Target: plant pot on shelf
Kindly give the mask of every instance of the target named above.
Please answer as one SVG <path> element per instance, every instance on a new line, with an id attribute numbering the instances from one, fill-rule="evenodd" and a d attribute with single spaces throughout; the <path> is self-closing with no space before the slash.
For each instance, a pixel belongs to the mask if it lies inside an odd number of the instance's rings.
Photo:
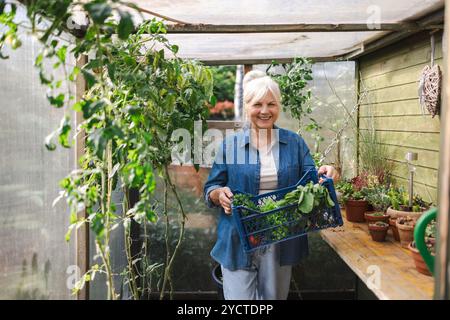
<path id="1" fill-rule="evenodd" d="M 387 223 L 388 223 L 389 219 L 389 215 L 386 214 L 382 212 L 367 212 L 363 215 L 365 215 L 365 220 L 370 223 L 380 221 Z"/>
<path id="2" fill-rule="evenodd" d="M 390 217 L 389 220 L 390 229 L 391 229 L 393 236 L 395 241 L 400 241 L 400 238 L 399 233 L 397 228 L 396 223 L 397 218 L 394 218 Z"/>
<path id="3" fill-rule="evenodd" d="M 380 221 L 376 221 L 378 222 L 369 223 L 369 231 L 371 235 L 373 241 L 380 242 L 386 241 L 385 240 L 389 226 L 387 223 Z"/>
<path id="4" fill-rule="evenodd" d="M 413 241 L 408 245 L 408 249 L 411 251 L 415 266 L 418 272 L 428 276 L 432 276 L 432 275 L 421 255 L 417 248 L 413 245 Z"/>
<path id="5" fill-rule="evenodd" d="M 413 241 L 414 235 L 414 231 L 415 221 L 413 218 L 407 217 L 399 217 L 396 222 L 396 226 L 398 230 L 401 244 L 402 247 L 407 248 L 408 248 L 410 242 Z"/>
<path id="6" fill-rule="evenodd" d="M 346 218 L 347 220 L 351 222 L 365 222 L 365 218 L 364 215 L 368 208 L 368 202 L 365 200 L 348 200 L 345 202 Z"/>
<path id="7" fill-rule="evenodd" d="M 410 217 L 417 220 L 426 210 L 424 207 L 423 211 L 419 212 L 408 211 L 396 210 L 391 207 L 389 207 L 386 212 L 389 216 L 393 218 L 404 217 Z"/>

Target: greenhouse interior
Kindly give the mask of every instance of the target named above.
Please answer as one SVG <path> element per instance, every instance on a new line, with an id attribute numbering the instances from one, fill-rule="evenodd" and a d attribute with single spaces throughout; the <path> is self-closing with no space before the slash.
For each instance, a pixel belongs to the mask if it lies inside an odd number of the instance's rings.
<path id="1" fill-rule="evenodd" d="M 0 0 L 0 140 L 2 145 L 0 185 L 0 300 L 450 300 L 449 236 L 450 198 L 450 88 L 449 71 L 450 10 L 443 0 L 321 0 L 222 1 L 214 0 L 131 1 L 119 0 Z"/>

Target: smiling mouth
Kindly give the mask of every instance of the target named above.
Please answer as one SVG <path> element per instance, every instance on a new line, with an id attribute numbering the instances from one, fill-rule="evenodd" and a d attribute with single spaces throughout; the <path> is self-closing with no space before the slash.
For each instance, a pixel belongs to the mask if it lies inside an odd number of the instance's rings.
<path id="1" fill-rule="evenodd" d="M 271 116 L 267 116 L 269 117 L 258 117 L 258 119 L 263 120 L 269 120 L 273 117 Z"/>

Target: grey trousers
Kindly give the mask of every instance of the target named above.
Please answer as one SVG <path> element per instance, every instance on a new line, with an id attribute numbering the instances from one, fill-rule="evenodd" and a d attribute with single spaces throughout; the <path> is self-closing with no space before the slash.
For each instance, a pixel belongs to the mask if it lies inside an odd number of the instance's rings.
<path id="1" fill-rule="evenodd" d="M 279 261 L 279 246 L 276 244 L 256 251 L 252 254 L 252 264 L 250 269 L 232 271 L 221 266 L 223 279 L 223 284 L 224 298 L 227 300 L 285 300 L 288 296 L 291 278 L 292 266 L 280 266 Z"/>

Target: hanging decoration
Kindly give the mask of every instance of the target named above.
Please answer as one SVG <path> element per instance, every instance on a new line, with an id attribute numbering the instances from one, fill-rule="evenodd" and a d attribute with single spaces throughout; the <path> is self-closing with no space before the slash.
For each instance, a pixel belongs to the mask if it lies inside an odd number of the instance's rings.
<path id="1" fill-rule="evenodd" d="M 440 68 L 437 64 L 434 64 L 435 46 L 435 42 L 434 33 L 431 36 L 431 64 L 425 66 L 422 72 L 419 82 L 419 100 L 422 110 L 422 114 L 425 114 L 425 108 L 431 114 L 433 119 L 439 112 L 440 106 L 440 102 L 441 84 L 442 74 Z"/>

